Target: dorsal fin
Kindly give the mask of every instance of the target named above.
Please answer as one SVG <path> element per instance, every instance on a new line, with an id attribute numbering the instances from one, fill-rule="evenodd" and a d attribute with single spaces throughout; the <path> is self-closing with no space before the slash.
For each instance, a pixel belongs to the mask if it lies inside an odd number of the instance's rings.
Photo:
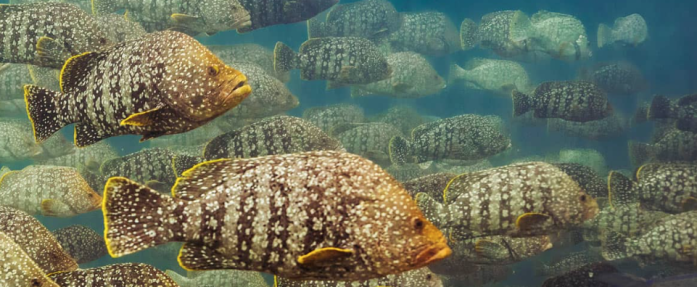
<path id="1" fill-rule="evenodd" d="M 190 169 L 183 172 L 181 177 L 178 177 L 176 182 L 172 189 L 172 193 L 173 197 L 188 200 L 193 200 L 198 198 L 203 194 L 209 191 L 212 186 L 216 185 L 216 181 L 220 180 L 220 177 L 212 176 L 211 175 L 220 173 L 220 170 L 228 166 L 232 160 L 230 159 L 219 159 L 205 162 L 196 165 Z"/>
<path id="2" fill-rule="evenodd" d="M 621 205 L 630 204 L 638 201 L 635 195 L 632 190 L 634 185 L 634 182 L 622 174 L 616 171 L 610 171 L 608 178 L 608 199 L 610 204 L 612 208 L 617 205 Z"/>
<path id="3" fill-rule="evenodd" d="M 444 203 L 447 204 L 455 200 L 458 195 L 462 193 L 457 191 L 461 188 L 467 188 L 476 182 L 481 180 L 488 175 L 488 173 L 482 172 L 473 172 L 461 174 L 451 179 L 444 190 L 443 195 Z"/>
<path id="4" fill-rule="evenodd" d="M 62 92 L 70 91 L 72 87 L 76 87 L 80 80 L 84 79 L 86 75 L 91 69 L 91 63 L 96 59 L 98 59 L 101 54 L 96 52 L 88 52 L 71 57 L 64 64 L 60 74 L 60 87 Z"/>

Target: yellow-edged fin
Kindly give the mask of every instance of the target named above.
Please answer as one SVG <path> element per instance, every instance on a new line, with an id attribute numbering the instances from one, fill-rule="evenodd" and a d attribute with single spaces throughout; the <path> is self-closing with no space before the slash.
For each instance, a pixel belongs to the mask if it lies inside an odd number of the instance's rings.
<path id="1" fill-rule="evenodd" d="M 280 286 L 278 284 L 278 276 L 276 275 L 274 275 L 274 282 L 273 286 L 276 287 Z"/>
<path id="2" fill-rule="evenodd" d="M 30 111 L 30 107 L 28 97 L 30 94 L 30 85 L 24 85 L 23 87 L 24 93 L 24 97 L 27 114 L 29 120 L 32 126 L 32 129 L 35 142 L 39 143 L 40 142 L 37 136 L 36 128 L 34 120 L 32 118 Z"/>
<path id="3" fill-rule="evenodd" d="M 538 227 L 544 224 L 550 217 L 550 216 L 544 214 L 538 213 L 525 213 L 517 218 L 516 223 L 516 227 L 520 230 L 533 230 Z"/>
<path id="4" fill-rule="evenodd" d="M 71 57 L 65 62 L 62 68 L 60 73 L 59 80 L 61 92 L 65 92 L 65 87 L 75 83 L 78 81 L 83 79 L 82 75 L 75 75 L 73 72 L 77 66 L 83 66 L 99 53 L 93 52 L 87 52 Z M 90 69 L 77 69 L 86 72 Z"/>
<path id="5" fill-rule="evenodd" d="M 647 166 L 647 164 L 645 164 L 641 166 L 637 169 L 635 176 L 636 180 L 639 181 L 640 181 L 640 175 L 643 168 Z"/>
<path id="6" fill-rule="evenodd" d="M 37 41 L 36 46 L 37 54 L 40 58 L 52 60 L 61 61 L 61 59 L 65 59 L 71 56 L 69 52 L 64 50 L 66 49 L 53 38 L 46 36 L 41 36 Z"/>
<path id="7" fill-rule="evenodd" d="M 480 239 L 482 240 L 478 240 L 475 244 L 475 251 L 478 257 L 489 257 L 486 253 L 489 247 L 490 248 L 503 248 L 503 246 L 502 245 L 487 239 Z"/>
<path id="8" fill-rule="evenodd" d="M 204 162 L 197 164 L 189 169 L 183 172 L 180 177 L 178 174 L 175 184 L 172 187 L 171 192 L 173 197 L 177 198 L 186 199 L 176 192 L 181 182 L 193 176 L 195 171 L 199 169 L 203 169 L 216 163 L 226 161 L 232 161 L 232 159 L 227 158 L 219 159 Z M 192 196 L 195 194 L 187 194 Z"/>
<path id="9" fill-rule="evenodd" d="M 613 194 L 611 186 L 611 182 L 613 174 L 614 171 L 610 171 L 608 176 L 607 179 L 607 187 L 608 197 L 607 195 L 608 202 L 610 207 L 615 210 L 615 208 L 613 204 L 613 200 L 612 198 Z"/>
<path id="10" fill-rule="evenodd" d="M 116 181 L 129 180 L 124 177 L 113 177 L 108 179 L 105 185 L 102 196 L 102 209 L 104 220 L 104 238 L 106 247 L 109 254 L 112 258 L 116 258 L 121 257 L 114 253 L 110 246 L 110 241 L 107 236 L 109 228 L 108 219 L 107 221 L 108 216 L 107 205 L 107 200 L 109 197 L 109 187 L 113 186 L 114 182 Z"/>
<path id="11" fill-rule="evenodd" d="M 197 270 L 191 269 L 185 266 L 182 261 L 182 253 L 184 249 L 185 245 L 186 244 L 182 244 L 178 253 L 177 260 L 178 263 L 180 267 L 186 271 L 199 271 L 201 270 Z"/>
<path id="12" fill-rule="evenodd" d="M 176 13 L 175 13 L 171 15 L 171 19 L 179 24 L 185 25 L 199 20 L 200 18 L 201 17 L 191 15 Z"/>
<path id="13" fill-rule="evenodd" d="M 52 199 L 43 199 L 40 205 L 41 207 L 42 215 L 47 216 L 54 216 L 54 217 L 59 215 L 61 211 L 67 211 L 69 210 L 68 206 L 64 203 L 60 201 Z"/>
<path id="14" fill-rule="evenodd" d="M 149 126 L 155 123 L 153 116 L 162 108 L 154 108 L 146 111 L 133 114 L 128 117 L 120 122 L 120 126 L 131 126 L 140 127 Z"/>
<path id="15" fill-rule="evenodd" d="M 685 199 L 684 199 L 681 204 L 682 213 L 683 212 L 685 212 L 695 210 L 697 209 L 697 205 L 698 203 L 695 197 L 690 197 Z M 1 179 L 0 182 L 1 184 Z"/>
<path id="16" fill-rule="evenodd" d="M 351 250 L 332 247 L 323 248 L 317 249 L 305 255 L 298 257 L 297 261 L 300 265 L 309 266 L 323 265 L 328 264 L 334 262 L 339 259 L 346 258 L 351 256 L 355 253 Z"/>
<path id="17" fill-rule="evenodd" d="M 18 171 L 9 171 L 5 173 L 1 176 L 0 177 L 0 186 L 1 186 L 3 181 L 8 175 L 12 173 L 16 173 Z"/>

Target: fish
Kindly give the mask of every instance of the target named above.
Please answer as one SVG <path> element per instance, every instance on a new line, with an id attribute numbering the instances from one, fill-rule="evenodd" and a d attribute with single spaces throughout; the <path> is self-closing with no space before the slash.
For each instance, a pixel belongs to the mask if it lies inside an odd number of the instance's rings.
<path id="1" fill-rule="evenodd" d="M 106 50 L 82 54 L 69 59 L 61 71 L 61 92 L 30 85 L 25 86 L 25 96 L 29 118 L 32 122 L 36 141 L 42 141 L 68 124 L 75 123 L 75 144 L 79 147 L 88 146 L 109 137 L 128 134 L 142 135 L 142 140 L 188 131 L 206 123 L 242 102 L 252 92 L 245 75 L 223 63 L 195 39 L 174 30 L 148 34 L 136 40 L 120 43 Z M 109 82 L 110 89 L 100 89 L 105 81 Z"/>
<path id="2" fill-rule="evenodd" d="M 682 131 L 675 128 L 670 128 L 669 131 L 664 132 L 662 136 L 654 143 L 641 143 L 633 141 L 628 141 L 628 150 L 631 163 L 635 166 L 639 166 L 645 163 L 654 162 L 666 162 L 691 160 L 696 158 L 696 133 L 686 131 Z"/>
<path id="3" fill-rule="evenodd" d="M 103 162 L 109 159 L 119 157 L 118 152 L 106 142 L 102 142 L 83 148 L 74 148 L 72 153 L 61 156 L 49 158 L 45 158 L 37 160 L 36 163 L 42 165 L 71 167 L 76 168 L 87 167 L 94 171 L 98 171 Z"/>
<path id="4" fill-rule="evenodd" d="M 449 84 L 461 83 L 468 89 L 489 91 L 499 95 L 510 95 L 512 90 L 529 91 L 532 89 L 528 74 L 524 68 L 518 63 L 513 61 L 477 58 L 469 60 L 464 68 L 452 63 L 449 74 Z"/>
<path id="5" fill-rule="evenodd" d="M 451 230 L 449 237 L 458 239 L 496 235 L 523 236 L 544 235 L 582 225 L 584 221 L 594 218 L 599 211 L 596 200 L 590 196 L 573 180 L 566 174 L 554 166 L 543 162 L 530 162 L 509 165 L 483 171 L 463 174 L 452 179 L 444 191 L 442 204 L 425 194 L 416 194 L 415 200 L 424 213 L 433 215 L 432 222 L 441 228 Z"/>
<path id="6" fill-rule="evenodd" d="M 601 262 L 583 266 L 579 268 L 558 276 L 550 278 L 543 282 L 542 286 L 547 287 L 589 286 L 610 287 L 611 285 L 607 284 L 598 278 L 605 275 L 620 273 L 612 264 Z"/>
<path id="7" fill-rule="evenodd" d="M 413 197 L 419 193 L 424 193 L 428 195 L 433 198 L 438 198 L 443 196 L 443 192 L 450 180 L 457 176 L 458 174 L 446 172 L 436 173 L 413 179 L 406 181 L 402 183 L 404 187 Z"/>
<path id="8" fill-rule="evenodd" d="M 83 225 L 72 225 L 52 231 L 53 235 L 68 254 L 79 264 L 89 263 L 102 257 L 108 254 L 104 240 L 103 235 L 99 234 L 92 229 Z"/>
<path id="9" fill-rule="evenodd" d="M 385 36 L 384 40 L 389 46 L 391 52 L 401 52 L 410 51 L 425 55 L 433 55 L 435 56 L 446 55 L 460 51 L 461 49 L 458 29 L 446 14 L 439 12 L 421 12 L 417 13 L 400 13 L 402 18 L 402 23 L 398 30 Z"/>
<path id="10" fill-rule="evenodd" d="M 594 84 L 589 82 L 560 81 L 558 82 L 545 82 L 541 84 L 530 94 L 525 94 L 522 92 L 515 90 L 511 92 L 514 109 L 514 116 L 519 116 L 531 110 L 534 111 L 534 117 L 539 118 L 558 118 L 570 121 L 585 122 L 602 119 L 607 117 L 613 114 L 613 106 L 609 103 L 604 91 Z"/>
<path id="11" fill-rule="evenodd" d="M 218 136 L 209 142 L 204 149 L 203 155 L 206 160 L 211 160 L 225 158 L 252 158 L 261 156 L 285 154 L 321 150 L 343 150 L 341 142 L 329 136 L 312 124 L 305 120 L 299 118 L 287 116 L 276 116 L 251 124 L 235 131 Z"/>
<path id="12" fill-rule="evenodd" d="M 30 159 L 34 157 L 38 156 L 42 153 L 41 146 L 37 145 L 32 138 L 31 131 L 31 127 L 23 122 L 12 120 L 2 119 L 0 122 L 0 148 L 0 162 L 17 162 Z"/>
<path id="13" fill-rule="evenodd" d="M 629 62 L 620 61 L 618 62 L 599 63 L 587 68 L 580 69 L 578 77 L 580 80 L 592 82 L 611 95 L 633 95 L 648 88 L 647 82 L 639 68 Z"/>
<path id="14" fill-rule="evenodd" d="M 76 6 L 68 3 L 35 3 L 33 4 L 0 4 L 0 19 L 5 20 L 0 23 L 1 38 L 0 36 L 0 46 L 5 47 L 0 55 L 0 63 L 9 63 L 28 64 L 59 69 L 63 67 L 63 63 L 72 56 L 91 51 L 96 51 L 107 48 L 113 44 L 100 28 L 96 20 Z"/>
<path id="15" fill-rule="evenodd" d="M 122 264 L 114 264 L 96 268 L 84 269 L 50 275 L 49 277 L 62 287 L 75 287 L 90 286 L 97 287 L 120 286 L 150 286 L 173 287 L 178 287 L 175 281 L 170 278 L 163 272 L 150 265 L 139 263 L 124 263 Z"/>
<path id="16" fill-rule="evenodd" d="M 644 42 L 648 37 L 648 28 L 644 18 L 639 14 L 635 13 L 624 17 L 618 17 L 611 28 L 604 24 L 599 24 L 597 32 L 597 47 L 602 48 L 605 46 L 613 45 L 636 46 Z"/>
<path id="17" fill-rule="evenodd" d="M 477 160 L 486 158 L 502 152 L 511 146 L 511 142 L 508 136 L 502 130 L 502 119 L 496 116 L 483 116 L 472 114 L 466 114 L 420 125 L 411 132 L 411 141 L 401 137 L 395 137 L 390 140 L 389 147 L 391 161 L 395 164 L 402 164 L 412 162 L 420 163 L 432 160 L 446 159 Z"/>
<path id="18" fill-rule="evenodd" d="M 89 0 L 9 0 L 9 4 L 27 4 L 47 2 L 64 3 L 69 3 L 77 6 L 84 11 L 90 13 L 92 12 L 91 8 L 91 4 Z"/>
<path id="19" fill-rule="evenodd" d="M 366 121 L 363 109 L 359 106 L 348 104 L 337 104 L 339 105 L 323 106 L 325 107 L 318 106 L 305 109 L 303 112 L 302 118 L 310 122 L 321 129 L 325 132 L 330 132 L 333 127 L 345 123 L 360 123 Z"/>
<path id="20" fill-rule="evenodd" d="M 250 12 L 237 0 L 228 0 L 224 1 L 216 0 L 176 1 L 178 2 L 160 1 L 153 2 L 147 1 L 94 0 L 91 5 L 94 15 L 102 15 L 112 13 L 125 8 L 129 20 L 137 22 L 145 22 L 144 27 L 155 27 L 159 30 L 172 29 L 178 30 L 193 36 L 203 33 L 214 36 L 217 32 L 245 28 L 251 25 Z M 156 24 L 154 26 L 148 25 L 147 22 Z M 155 32 L 153 29 L 148 32 Z"/>
<path id="21" fill-rule="evenodd" d="M 627 237 L 615 232 L 607 232 L 602 241 L 602 255 L 606 260 L 611 261 L 626 259 L 632 259 L 651 262 L 659 260 L 663 260 L 670 263 L 680 263 L 696 265 L 696 210 L 668 216 L 660 225 L 653 228 L 641 236 L 635 237 Z"/>
<path id="22" fill-rule="evenodd" d="M 634 199 L 639 201 L 644 207 L 652 210 L 661 211 L 669 213 L 679 213 L 691 210 L 696 210 L 696 188 L 696 164 L 674 163 L 660 165 L 652 164 L 641 166 L 638 170 L 643 174 L 636 184 L 621 174 L 616 172 L 611 172 L 608 177 L 609 197 L 613 204 L 613 197 L 625 198 L 623 202 L 630 201 Z M 645 168 L 645 166 L 649 166 L 648 169 L 655 169 L 642 172 Z"/>
<path id="23" fill-rule="evenodd" d="M 481 17 L 479 25 L 472 20 L 467 18 L 462 21 L 460 35 L 462 50 L 469 50 L 479 45 L 481 48 L 491 50 L 498 55 L 504 58 L 535 58 L 543 55 L 548 56 L 544 53 L 535 51 L 535 30 L 528 16 L 520 10 L 504 10 L 502 11 L 497 11 L 486 14 Z"/>
<path id="24" fill-rule="evenodd" d="M 23 94 L 23 87 L 25 84 L 29 84 L 33 82 L 29 73 L 28 65 L 18 64 L 0 64 L 0 101 L 7 101 L 21 99 Z M 6 115 L 3 111 L 2 115 Z M 0 108 L 2 108 L 1 104 Z"/>
<path id="25" fill-rule="evenodd" d="M 100 209 L 102 197 L 93 190 L 74 168 L 47 166 L 29 166 L 21 170 L 8 172 L 0 178 L 0 204 L 18 209 L 33 215 L 38 214 L 55 217 L 70 217 Z"/>
<path id="26" fill-rule="evenodd" d="M 549 263 L 542 263 L 538 266 L 536 266 L 535 271 L 537 275 L 548 277 L 557 277 L 584 267 L 589 265 L 601 263 L 605 261 L 602 256 L 600 250 L 597 248 L 589 248 L 591 249 L 581 251 L 565 253 L 557 258 L 553 258 Z"/>
<path id="27" fill-rule="evenodd" d="M 592 56 L 591 48 L 583 23 L 578 19 L 572 15 L 541 10 L 529 18 L 535 31 L 536 43 L 537 49 L 541 49 L 554 58 L 567 61 L 578 61 L 587 59 Z"/>
<path id="28" fill-rule="evenodd" d="M 274 51 L 274 68 L 277 73 L 284 73 L 291 70 L 299 69 L 302 80 L 329 80 L 328 88 L 335 88 L 345 85 L 366 84 L 388 79 L 392 72 L 387 60 L 373 43 L 367 39 L 356 37 L 326 37 L 309 39 L 302 44 L 298 54 L 283 42 L 277 42 Z"/>
<path id="29" fill-rule="evenodd" d="M 107 160 L 103 162 L 99 169 L 101 175 L 107 178 L 117 176 L 127 177 L 142 184 L 147 185 L 158 183 L 162 184 L 167 187 L 172 186 L 176 180 L 177 176 L 172 170 L 173 160 L 177 154 L 167 149 L 156 147 L 142 150 L 120 157 Z M 163 191 L 169 192 L 169 187 Z"/>
<path id="30" fill-rule="evenodd" d="M 629 120 L 616 111 L 614 114 L 602 119 L 584 122 L 571 121 L 555 118 L 551 118 L 547 119 L 547 128 L 548 132 L 560 132 L 567 136 L 571 136 L 593 140 L 605 140 L 621 136 L 629 130 L 630 126 Z"/>
<path id="31" fill-rule="evenodd" d="M 176 272 L 171 270 L 166 270 L 166 274 L 176 282 L 180 287 L 219 286 L 226 286 L 233 287 L 237 286 L 244 287 L 267 287 L 269 286 L 260 272 L 232 270 L 214 270 L 194 272 L 191 271 L 187 273 L 194 273 L 194 276 L 183 276 Z"/>
<path id="32" fill-rule="evenodd" d="M 432 162 L 428 162 L 426 163 L 417 164 L 415 163 L 411 163 L 396 165 L 398 164 L 393 164 L 387 167 L 386 170 L 388 173 L 400 182 L 404 182 L 436 173 L 438 172 Z"/>
<path id="33" fill-rule="evenodd" d="M 0 280 L 0 285 L 5 286 L 30 286 L 53 287 L 60 287 L 49 278 L 48 278 L 41 268 L 22 250 L 23 249 L 4 233 L 0 231 L 0 268 L 2 268 L 4 275 Z"/>
<path id="34" fill-rule="evenodd" d="M 608 191 L 606 181 L 600 177 L 598 173 L 590 167 L 576 163 L 551 163 L 556 167 L 568 175 L 588 194 L 595 198 L 608 196 Z"/>
<path id="35" fill-rule="evenodd" d="M 351 93 L 352 97 L 362 97 L 370 95 L 384 95 L 397 98 L 418 98 L 438 93 L 446 87 L 446 82 L 434 69 L 430 63 L 422 55 L 412 52 L 401 52 L 388 55 L 386 58 L 393 72 L 389 78 L 368 84 L 351 86 Z"/>
<path id="36" fill-rule="evenodd" d="M 240 33 L 245 33 L 266 27 L 283 24 L 289 24 L 306 21 L 314 17 L 320 13 L 339 3 L 339 0 L 240 0 L 240 2 L 250 14 L 251 25 L 236 30 Z"/>
<path id="37" fill-rule="evenodd" d="M 641 206 L 638 200 L 632 199 L 618 200 L 617 196 L 606 200 L 614 201 L 609 203 L 609 207 L 603 208 L 595 218 L 584 222 L 582 234 L 585 241 L 601 241 L 603 234 L 610 231 L 622 234 L 628 237 L 634 237 L 642 234 L 655 225 L 669 214 L 659 211 L 649 210 Z"/>
<path id="38" fill-rule="evenodd" d="M 652 120 L 661 119 L 676 119 L 676 128 L 681 131 L 688 131 L 696 133 L 696 115 L 697 97 L 695 93 L 691 95 L 686 95 L 678 99 L 673 101 L 664 96 L 659 95 L 654 97 L 647 111 L 647 118 Z"/>
<path id="39" fill-rule="evenodd" d="M 109 253 L 115 258 L 172 241 L 185 242 L 177 261 L 187 270 L 234 269 L 265 272 L 291 279 L 356 280 L 370 279 L 420 268 L 449 256 L 451 252 L 442 233 L 426 220 L 409 195 L 397 182 L 378 166 L 356 155 L 334 151 L 311 152 L 233 160 L 227 159 L 205 162 L 185 172 L 173 188 L 173 197 L 164 195 L 124 178 L 112 178 L 107 182 L 104 195 L 105 237 Z M 123 212 L 133 209 L 137 212 Z"/>
<path id="40" fill-rule="evenodd" d="M 341 144 L 348 152 L 363 156 L 382 166 L 390 165 L 390 160 L 388 147 L 390 140 L 394 137 L 400 137 L 404 136 L 401 131 L 394 126 L 386 123 L 359 123 L 355 124 L 346 124 L 335 126 L 330 133 L 330 136 L 339 140 Z"/>
<path id="41" fill-rule="evenodd" d="M 404 135 L 410 134 L 413 129 L 422 124 L 423 124 L 432 120 L 424 117 L 412 107 L 404 105 L 396 105 L 384 112 L 376 115 L 370 118 L 369 121 L 376 122 L 382 122 L 390 124 L 398 128 Z"/>
<path id="42" fill-rule="evenodd" d="M 560 163 L 575 163 L 583 165 L 592 169 L 596 174 L 601 175 L 609 175 L 609 169 L 603 154 L 598 151 L 594 149 L 564 149 L 559 151 L 557 159 L 555 162 Z"/>
<path id="43" fill-rule="evenodd" d="M 273 51 L 258 44 L 250 43 L 245 44 L 227 45 L 207 45 L 207 48 L 217 56 L 225 63 L 236 63 L 240 64 L 245 63 L 249 63 L 257 65 L 265 70 L 270 75 L 274 76 L 280 81 L 284 83 L 288 82 L 290 79 L 290 73 L 288 72 L 277 73 L 274 69 L 274 58 Z"/>
<path id="44" fill-rule="evenodd" d="M 100 26 L 100 29 L 106 33 L 108 39 L 115 43 L 117 43 L 134 40 L 139 38 L 148 33 L 138 22 L 130 21 L 121 15 L 113 14 L 106 14 L 97 16 L 96 16 L 98 25 Z"/>
<path id="45" fill-rule="evenodd" d="M 397 11 L 391 2 L 383 0 L 363 0 L 361 1 L 335 5 L 324 15 L 320 14 L 312 18 L 307 21 L 309 39 L 327 37 L 361 37 L 370 39 L 382 36 L 396 31 L 402 26 L 402 17 Z"/>
<path id="46" fill-rule="evenodd" d="M 247 99 L 226 113 L 223 117 L 244 118 L 264 118 L 284 113 L 297 107 L 300 103 L 297 97 L 280 81 L 276 78 L 266 73 L 266 71 L 257 65 L 248 63 L 234 63 L 230 64 L 247 76 L 249 84 L 253 91 Z"/>
<path id="47" fill-rule="evenodd" d="M 384 277 L 362 281 L 331 281 L 309 280 L 302 281 L 296 280 L 292 280 L 276 276 L 275 279 L 275 287 L 363 287 L 386 286 L 409 286 L 432 287 L 443 287 L 444 285 L 439 276 L 430 271 L 428 267 L 425 267 L 398 274 L 389 275 Z"/>
<path id="48" fill-rule="evenodd" d="M 22 250 L 30 260 L 33 260 L 38 268 L 42 273 L 49 274 L 76 270 L 79 264 L 64 250 L 59 242 L 50 231 L 45 228 L 36 218 L 22 211 L 10 207 L 0 206 L 0 219 L 2 223 L 0 226 L 0 233 L 3 234 L 4 240 L 14 241 L 18 249 Z M 22 286 L 20 285 L 10 285 L 13 286 Z"/>

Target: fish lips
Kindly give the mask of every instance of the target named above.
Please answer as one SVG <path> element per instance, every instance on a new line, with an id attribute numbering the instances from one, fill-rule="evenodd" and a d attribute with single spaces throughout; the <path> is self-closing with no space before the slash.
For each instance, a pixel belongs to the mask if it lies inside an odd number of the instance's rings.
<path id="1" fill-rule="evenodd" d="M 413 262 L 417 268 L 423 267 L 446 258 L 452 254 L 452 250 L 447 244 L 446 238 L 442 238 L 442 240 L 438 243 L 433 245 L 422 251 L 415 257 Z"/>

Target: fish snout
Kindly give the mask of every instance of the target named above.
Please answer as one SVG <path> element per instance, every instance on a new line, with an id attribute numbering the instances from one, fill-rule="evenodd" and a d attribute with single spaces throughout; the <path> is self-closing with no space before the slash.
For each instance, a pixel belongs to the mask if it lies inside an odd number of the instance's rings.
<path id="1" fill-rule="evenodd" d="M 419 253 L 414 259 L 414 264 L 420 267 L 426 266 L 430 264 L 441 260 L 446 258 L 452 254 L 451 248 L 447 245 L 447 241 L 445 237 L 442 237 L 441 241 L 437 243 L 430 246 L 424 250 Z"/>

